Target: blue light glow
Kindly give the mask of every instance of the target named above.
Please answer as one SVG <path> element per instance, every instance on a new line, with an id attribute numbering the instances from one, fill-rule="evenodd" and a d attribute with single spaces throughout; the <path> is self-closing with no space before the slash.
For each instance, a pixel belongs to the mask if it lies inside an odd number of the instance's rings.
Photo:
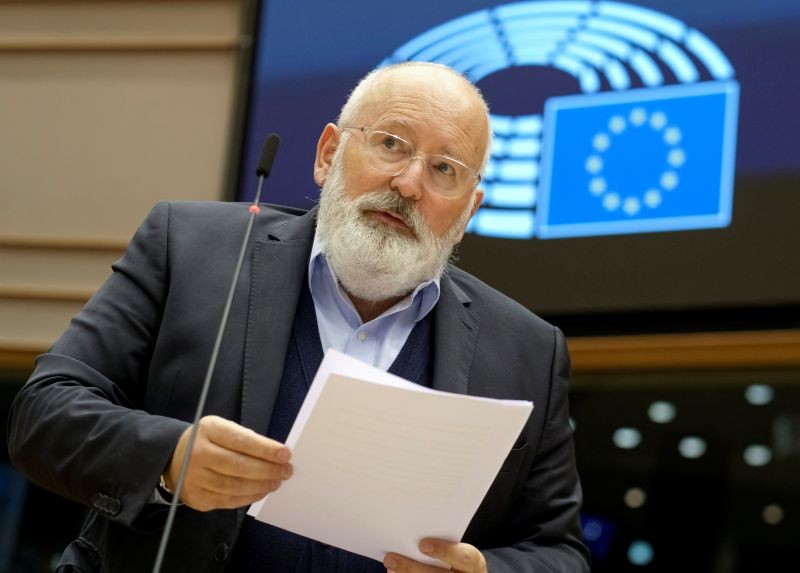
<path id="1" fill-rule="evenodd" d="M 507 181 L 530 181 L 535 179 L 538 175 L 539 167 L 538 162 L 531 160 L 506 159 L 499 160 L 496 166 L 497 172 L 497 176 L 501 179 Z"/>
<path id="2" fill-rule="evenodd" d="M 618 428 L 613 435 L 612 440 L 616 446 L 622 449 L 632 449 L 636 447 L 640 444 L 642 439 L 641 434 L 637 429 L 625 427 L 623 428 Z"/>
<path id="3" fill-rule="evenodd" d="M 678 445 L 678 450 L 683 457 L 690 459 L 696 459 L 701 457 L 707 452 L 707 444 L 705 440 L 696 436 L 688 436 L 681 439 Z"/>
<path id="4" fill-rule="evenodd" d="M 541 143 L 539 139 L 531 138 L 529 139 L 517 138 L 509 141 L 508 154 L 517 157 L 534 157 L 539 155 L 541 147 Z"/>
<path id="5" fill-rule="evenodd" d="M 754 384 L 747 387 L 745 391 L 745 397 L 748 403 L 759 406 L 765 405 L 771 402 L 774 397 L 774 392 L 773 388 L 767 385 L 759 384 Z"/>
<path id="6" fill-rule="evenodd" d="M 592 2 L 588 1 L 550 1 L 548 2 L 518 2 L 499 6 L 494 9 L 497 15 L 501 20 L 517 18 L 523 16 L 538 16 L 542 14 L 562 13 L 589 14 L 592 8 Z"/>
<path id="7" fill-rule="evenodd" d="M 571 43 L 564 48 L 564 52 L 568 54 L 573 55 L 592 64 L 595 67 L 600 68 L 604 67 L 607 61 L 607 56 L 602 52 L 598 50 L 594 47 L 590 47 L 576 43 Z"/>
<path id="8" fill-rule="evenodd" d="M 521 135 L 535 134 L 539 134 L 542 132 L 543 122 L 543 116 L 538 114 L 533 115 L 523 116 L 518 116 L 516 123 L 516 132 Z"/>
<path id="9" fill-rule="evenodd" d="M 772 452 L 769 447 L 762 445 L 751 445 L 746 448 L 743 453 L 743 458 L 748 465 L 755 467 L 760 467 L 769 464 L 772 459 Z"/>
<path id="10" fill-rule="evenodd" d="M 597 46 L 621 60 L 628 60 L 631 49 L 630 44 L 623 41 L 607 35 L 587 30 L 580 30 L 575 35 L 575 41 Z"/>
<path id="11" fill-rule="evenodd" d="M 536 198 L 536 189 L 534 184 L 527 184 L 513 185 L 504 183 L 502 184 L 486 185 L 485 190 L 486 194 L 485 201 L 495 207 L 517 208 L 534 207 Z"/>
<path id="12" fill-rule="evenodd" d="M 402 47 L 397 50 L 393 56 L 393 61 L 402 61 L 415 58 L 417 53 L 431 44 L 435 44 L 445 39 L 450 35 L 474 28 L 477 29 L 488 27 L 492 27 L 489 10 L 481 10 L 440 25 L 428 31 L 405 43 Z"/>
<path id="13" fill-rule="evenodd" d="M 683 22 L 665 14 L 637 6 L 616 2 L 598 2 L 597 12 L 602 15 L 616 17 L 634 22 L 639 25 L 643 25 L 659 32 L 679 42 L 686 33 L 687 27 Z"/>
<path id="14" fill-rule="evenodd" d="M 654 423 L 664 424 L 673 421 L 676 415 L 676 408 L 672 403 L 665 401 L 654 401 L 648 409 L 648 416 Z"/>
<path id="15" fill-rule="evenodd" d="M 639 540 L 634 542 L 629 546 L 628 553 L 628 558 L 631 563 L 638 566 L 645 566 L 651 563 L 654 557 L 654 553 L 652 545 L 648 542 Z"/>
<path id="16" fill-rule="evenodd" d="M 645 85 L 649 87 L 659 86 L 663 84 L 664 80 L 663 75 L 655 61 L 645 52 L 640 50 L 636 50 L 632 52 L 630 60 L 631 67 L 636 71 Z"/>
<path id="17" fill-rule="evenodd" d="M 631 82 L 627 70 L 623 65 L 616 61 L 613 60 L 608 62 L 604 70 L 607 78 L 612 88 L 616 90 L 624 90 L 630 88 Z"/>
<path id="18" fill-rule="evenodd" d="M 553 59 L 552 63 L 555 68 L 565 71 L 576 77 L 583 71 L 583 64 L 578 60 L 565 54 L 562 54 Z"/>
<path id="19" fill-rule="evenodd" d="M 690 58 L 675 44 L 664 39 L 659 45 L 657 53 L 663 62 L 666 63 L 681 83 L 689 83 L 696 82 L 699 78 L 699 73 Z"/>
<path id="20" fill-rule="evenodd" d="M 533 213 L 526 211 L 491 209 L 483 209 L 475 214 L 469 225 L 474 232 L 486 236 L 510 238 L 527 239 L 534 236 L 535 224 Z"/>
<path id="21" fill-rule="evenodd" d="M 587 27 L 590 30 L 604 32 L 611 34 L 652 51 L 656 48 L 659 40 L 656 34 L 646 29 L 625 23 L 599 19 L 593 19 L 588 22 Z"/>
<path id="22" fill-rule="evenodd" d="M 734 77 L 734 71 L 732 66 L 727 58 L 718 47 L 703 34 L 696 30 L 690 30 L 687 35 L 686 42 L 688 48 L 704 63 L 711 73 L 713 77 L 720 79 L 727 79 Z"/>

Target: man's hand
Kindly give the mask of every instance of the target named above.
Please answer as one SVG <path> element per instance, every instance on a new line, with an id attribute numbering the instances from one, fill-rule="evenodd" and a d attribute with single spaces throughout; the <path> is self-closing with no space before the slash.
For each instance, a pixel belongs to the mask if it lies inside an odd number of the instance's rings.
<path id="1" fill-rule="evenodd" d="M 450 565 L 450 571 L 465 573 L 488 573 L 485 559 L 481 552 L 472 545 L 435 539 L 423 539 L 420 544 L 420 551 L 429 556 L 441 560 Z M 449 570 L 446 569 L 423 564 L 393 553 L 388 553 L 384 559 L 383 563 L 388 572 L 401 573 L 434 573 Z"/>
<path id="2" fill-rule="evenodd" d="M 291 456 L 290 450 L 284 445 L 233 422 L 217 416 L 205 416 L 199 422 L 199 427 L 180 498 L 185 504 L 199 511 L 227 508 L 237 508 L 253 503 L 279 487 L 283 481 L 292 475 L 292 467 L 288 462 Z M 191 426 L 182 433 L 163 479 L 167 487 L 174 492 L 191 430 Z"/>

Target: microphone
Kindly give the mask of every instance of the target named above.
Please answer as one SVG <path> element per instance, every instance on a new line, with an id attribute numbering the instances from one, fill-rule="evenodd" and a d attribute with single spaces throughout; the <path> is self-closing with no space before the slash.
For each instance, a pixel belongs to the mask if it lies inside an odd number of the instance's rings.
<path id="1" fill-rule="evenodd" d="M 280 139 L 278 135 L 273 132 L 266 137 L 259 160 L 256 170 L 256 176 L 266 178 L 269 176 L 280 142 Z"/>
<path id="2" fill-rule="evenodd" d="M 255 218 L 260 212 L 259 202 L 264 180 L 269 176 L 280 142 L 279 135 L 272 133 L 266 137 L 256 171 L 258 178 L 258 186 L 253 202 L 248 209 L 250 215 L 225 304 L 198 402 L 192 427 L 182 461 L 178 478 L 169 508 L 169 511 L 153 568 L 153 573 L 160 573 L 167 546 L 173 525 L 177 507 L 183 487 L 191 455 L 196 438 L 200 419 L 203 413 L 211 380 L 221 345 L 223 333 L 227 323 L 234 294 L 251 234 Z"/>

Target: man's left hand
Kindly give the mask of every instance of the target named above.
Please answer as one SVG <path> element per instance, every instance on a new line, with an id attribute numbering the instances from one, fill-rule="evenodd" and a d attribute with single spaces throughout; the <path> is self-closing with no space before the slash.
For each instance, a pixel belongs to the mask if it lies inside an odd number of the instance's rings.
<path id="1" fill-rule="evenodd" d="M 429 556 L 440 560 L 450 565 L 449 571 L 464 573 L 488 573 L 485 558 L 477 548 L 469 544 L 452 542 L 436 539 L 423 539 L 420 543 L 420 551 Z M 383 563 L 388 572 L 401 573 L 434 573 L 448 570 L 449 569 L 426 565 L 393 553 L 388 553 L 384 559 Z"/>

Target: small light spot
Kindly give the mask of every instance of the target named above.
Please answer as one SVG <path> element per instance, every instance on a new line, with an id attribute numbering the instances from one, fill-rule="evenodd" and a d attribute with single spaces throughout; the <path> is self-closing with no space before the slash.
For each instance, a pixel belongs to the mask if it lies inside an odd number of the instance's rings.
<path id="1" fill-rule="evenodd" d="M 759 406 L 768 404 L 774 399 L 774 392 L 773 388 L 767 385 L 759 384 L 754 384 L 747 387 L 745 391 L 745 397 L 748 403 Z"/>
<path id="2" fill-rule="evenodd" d="M 607 194 L 603 197 L 603 201 L 602 203 L 604 208 L 609 211 L 613 211 L 620 207 L 621 201 L 620 196 L 616 193 L 612 192 Z"/>
<path id="3" fill-rule="evenodd" d="M 664 135 L 664 140 L 667 144 L 672 145 L 678 144 L 681 140 L 682 134 L 680 129 L 676 127 L 670 127 L 665 130 Z"/>
<path id="4" fill-rule="evenodd" d="M 641 443 L 641 433 L 634 428 L 624 427 L 622 428 L 618 428 L 614 433 L 612 439 L 616 446 L 622 449 L 633 449 Z"/>
<path id="5" fill-rule="evenodd" d="M 684 164 L 686 160 L 686 156 L 684 151 L 679 148 L 671 149 L 667 157 L 667 161 L 671 166 L 676 168 L 680 167 Z"/>
<path id="6" fill-rule="evenodd" d="M 643 125 L 647 120 L 647 115 L 646 111 L 642 108 L 634 108 L 631 112 L 629 118 L 632 124 L 637 127 Z"/>
<path id="7" fill-rule="evenodd" d="M 584 537 L 588 541 L 595 541 L 599 539 L 602 535 L 603 531 L 602 524 L 595 520 L 588 520 L 585 524 L 583 528 Z"/>
<path id="8" fill-rule="evenodd" d="M 672 403 L 665 401 L 656 401 L 652 403 L 648 409 L 648 415 L 652 422 L 663 424 L 671 422 L 676 417 L 676 408 Z"/>
<path id="9" fill-rule="evenodd" d="M 573 417 L 569 417 L 569 424 L 573 432 L 575 431 L 576 427 L 576 421 Z"/>
<path id="10" fill-rule="evenodd" d="M 607 185 L 606 180 L 602 177 L 595 177 L 590 180 L 589 187 L 590 192 L 594 195 L 598 196 L 604 193 L 607 189 Z"/>
<path id="11" fill-rule="evenodd" d="M 779 505 L 775 504 L 772 504 L 765 506 L 762 512 L 762 520 L 769 525 L 777 525 L 783 520 L 784 516 L 784 511 Z"/>
<path id="12" fill-rule="evenodd" d="M 609 136 L 605 133 L 602 132 L 595 135 L 593 139 L 592 145 L 594 149 L 600 152 L 607 150 L 610 145 L 610 140 Z"/>
<path id="13" fill-rule="evenodd" d="M 628 551 L 628 558 L 631 563 L 638 566 L 646 566 L 653 560 L 654 552 L 651 544 L 645 541 L 637 540 L 630 545 Z"/>
<path id="14" fill-rule="evenodd" d="M 641 205 L 639 199 L 635 197 L 629 197 L 624 200 L 623 206 L 623 211 L 627 214 L 631 216 L 635 215 L 641 210 Z"/>
<path id="15" fill-rule="evenodd" d="M 655 208 L 659 206 L 662 202 L 662 197 L 660 191 L 653 189 L 649 189 L 645 194 L 644 198 L 644 202 L 647 206 L 651 208 Z"/>
<path id="16" fill-rule="evenodd" d="M 611 118 L 608 125 L 610 131 L 616 134 L 619 134 L 626 129 L 626 122 L 624 118 L 620 115 L 616 115 Z"/>
<path id="17" fill-rule="evenodd" d="M 585 166 L 586 170 L 592 174 L 596 174 L 603 169 L 603 161 L 599 156 L 593 155 L 587 158 Z"/>
<path id="18" fill-rule="evenodd" d="M 706 441 L 701 438 L 693 436 L 685 437 L 679 442 L 678 448 L 681 455 L 690 459 L 696 459 L 702 457 L 705 453 L 707 449 Z"/>
<path id="19" fill-rule="evenodd" d="M 649 124 L 650 123 L 651 127 L 657 130 L 661 130 L 665 127 L 667 123 L 667 119 L 666 115 L 662 112 L 656 112 L 651 115 Z"/>
<path id="20" fill-rule="evenodd" d="M 745 448 L 743 455 L 744 461 L 749 465 L 755 467 L 759 467 L 767 465 L 772 459 L 772 452 L 769 447 L 762 445 L 752 445 Z"/>
<path id="21" fill-rule="evenodd" d="M 626 506 L 633 509 L 637 509 L 641 507 L 645 504 L 647 496 L 645 492 L 640 488 L 632 488 L 627 490 L 624 496 L 624 502 Z"/>
<path id="22" fill-rule="evenodd" d="M 366 340 L 366 333 L 363 331 L 359 331 L 358 334 L 358 339 L 362 342 Z"/>
<path id="23" fill-rule="evenodd" d="M 660 182 L 662 187 L 666 190 L 670 191 L 676 188 L 679 182 L 678 176 L 675 172 L 671 171 L 667 171 L 662 174 Z"/>

